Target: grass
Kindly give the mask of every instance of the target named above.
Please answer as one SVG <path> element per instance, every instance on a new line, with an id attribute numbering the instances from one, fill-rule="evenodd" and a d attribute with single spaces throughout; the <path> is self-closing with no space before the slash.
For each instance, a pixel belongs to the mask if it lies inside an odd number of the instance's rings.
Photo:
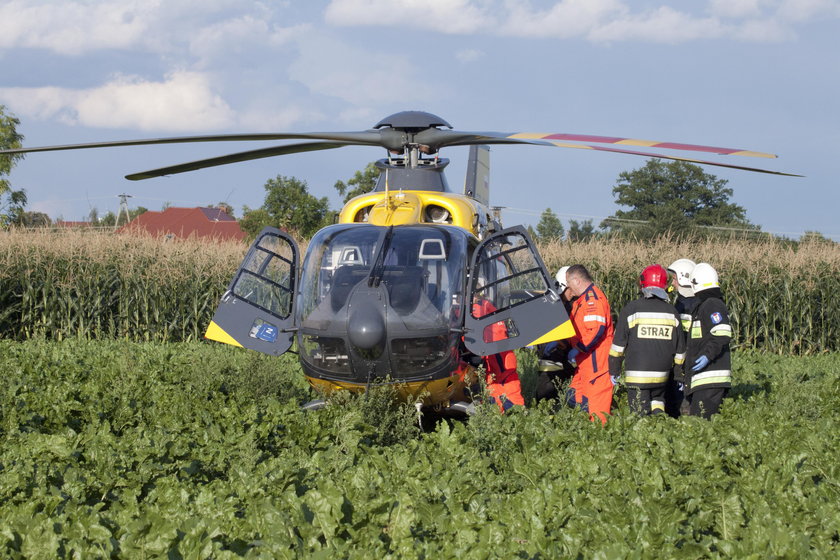
<path id="1" fill-rule="evenodd" d="M 442 423 L 432 432 L 420 433 L 411 414 L 388 407 L 389 395 L 348 396 L 313 414 L 297 407 L 311 396 L 292 358 L 275 359 L 205 342 L 170 344 L 75 340 L 56 342 L 34 340 L 25 342 L 0 341 L 0 516 L 0 554 L 10 558 L 67 556 L 208 558 L 273 557 L 531 557 L 835 557 L 840 547 L 840 468 L 836 460 L 840 414 L 839 355 L 797 357 L 735 352 L 733 393 L 714 420 L 635 417 L 623 403 L 604 429 L 576 411 L 542 406 L 502 417 L 488 404 L 468 423 Z"/>

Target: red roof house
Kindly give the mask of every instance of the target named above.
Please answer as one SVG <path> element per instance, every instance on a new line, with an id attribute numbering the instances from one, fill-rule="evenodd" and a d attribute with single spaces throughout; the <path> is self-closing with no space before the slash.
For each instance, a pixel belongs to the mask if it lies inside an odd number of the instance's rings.
<path id="1" fill-rule="evenodd" d="M 119 233 L 133 233 L 146 234 L 151 236 L 184 239 L 192 237 L 201 238 L 211 238 L 217 240 L 243 240 L 247 234 L 240 228 L 238 221 L 231 217 L 223 209 L 206 207 L 192 208 L 180 208 L 170 207 L 160 212 L 152 211 L 147 211 L 141 214 L 120 229 Z"/>
<path id="2" fill-rule="evenodd" d="M 53 224 L 54 227 L 61 228 L 69 229 L 78 228 L 87 228 L 91 227 L 91 222 L 87 221 L 74 221 L 56 220 Z"/>

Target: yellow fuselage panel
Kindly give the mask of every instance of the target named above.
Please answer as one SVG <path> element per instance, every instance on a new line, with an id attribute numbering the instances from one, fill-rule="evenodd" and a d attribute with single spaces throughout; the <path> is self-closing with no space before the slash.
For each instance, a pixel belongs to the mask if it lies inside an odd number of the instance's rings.
<path id="1" fill-rule="evenodd" d="M 451 224 L 467 230 L 477 236 L 477 214 L 486 211 L 477 201 L 465 195 L 430 191 L 393 191 L 379 192 L 362 195 L 351 200 L 344 206 L 339 217 L 339 223 L 354 223 L 361 210 L 369 208 L 366 222 L 375 225 L 385 226 L 398 225 L 409 225 L 434 222 L 426 221 L 425 210 L 430 205 L 440 206 L 448 211 L 451 217 Z"/>
<path id="2" fill-rule="evenodd" d="M 475 382 L 475 370 L 472 366 L 463 365 L 446 377 L 426 381 L 393 383 L 398 399 L 403 402 L 421 402 L 426 405 L 446 405 L 451 401 L 461 401 L 467 398 L 466 387 L 470 384 Z M 339 381 L 329 381 L 307 376 L 307 380 L 314 389 L 323 395 L 328 396 L 335 391 L 346 390 L 354 392 L 364 392 L 367 388 L 367 384 L 362 384 Z"/>

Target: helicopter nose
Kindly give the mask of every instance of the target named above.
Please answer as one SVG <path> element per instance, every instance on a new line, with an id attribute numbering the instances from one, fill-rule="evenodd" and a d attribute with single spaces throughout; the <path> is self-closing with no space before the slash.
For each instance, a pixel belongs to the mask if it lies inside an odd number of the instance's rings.
<path id="1" fill-rule="evenodd" d="M 386 329 L 383 315 L 379 308 L 369 302 L 365 301 L 357 305 L 354 310 L 350 313 L 348 327 L 348 336 L 351 343 L 359 349 L 368 350 L 372 349 L 383 344 L 385 339 Z"/>

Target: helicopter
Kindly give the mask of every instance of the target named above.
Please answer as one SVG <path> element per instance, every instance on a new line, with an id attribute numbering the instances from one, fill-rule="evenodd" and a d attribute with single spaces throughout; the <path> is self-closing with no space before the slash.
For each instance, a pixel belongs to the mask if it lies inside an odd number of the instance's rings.
<path id="1" fill-rule="evenodd" d="M 246 151 L 130 174 L 128 180 L 142 180 L 255 159 L 350 146 L 384 147 L 388 156 L 374 162 L 380 173 L 374 190 L 347 201 L 335 222 L 315 233 L 303 256 L 292 235 L 270 226 L 258 234 L 222 298 L 204 336 L 208 339 L 279 357 L 296 345 L 301 367 L 310 385 L 324 397 L 337 390 L 363 391 L 373 384 L 393 384 L 401 398 L 435 410 L 465 411 L 477 367 L 464 356 L 484 356 L 572 337 L 576 334 L 555 284 L 527 230 L 520 225 L 504 229 L 494 215 L 489 198 L 489 145 L 524 144 L 592 150 L 676 160 L 788 176 L 792 174 L 745 166 L 628 149 L 641 147 L 770 158 L 776 155 L 746 150 L 581 134 L 480 132 L 457 131 L 440 116 L 421 111 L 402 111 L 384 118 L 370 130 L 345 132 L 229 134 L 104 142 L 0 151 L 5 154 L 108 147 L 224 141 L 308 140 L 304 142 Z M 444 172 L 450 160 L 439 156 L 439 149 L 451 146 L 471 146 L 463 193 L 451 190 Z M 318 398 L 304 407 L 317 409 L 326 402 Z M 478 299 L 490 302 L 491 306 L 473 306 Z"/>

